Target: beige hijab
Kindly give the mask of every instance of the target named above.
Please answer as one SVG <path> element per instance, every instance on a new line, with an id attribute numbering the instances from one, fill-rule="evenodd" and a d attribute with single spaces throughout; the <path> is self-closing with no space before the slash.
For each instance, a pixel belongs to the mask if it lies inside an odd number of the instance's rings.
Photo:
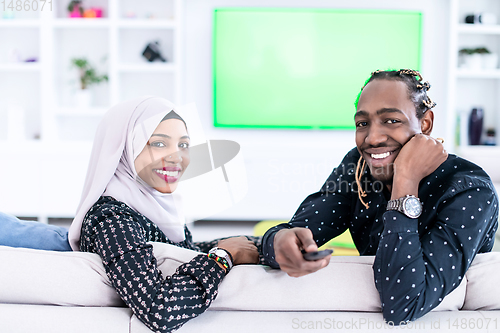
<path id="1" fill-rule="evenodd" d="M 102 195 L 112 196 L 116 199 L 125 203 L 138 212 L 146 216 L 160 228 L 171 241 L 179 242 L 184 240 L 184 232 L 185 218 L 182 212 L 181 203 L 177 196 L 161 193 L 149 186 L 138 177 L 134 164 L 135 159 L 141 152 L 152 134 L 165 115 L 173 110 L 182 117 L 180 111 L 170 102 L 161 98 L 148 96 L 139 98 L 121 103 L 113 107 L 106 113 L 97 130 L 95 137 L 83 191 L 76 215 L 69 230 L 69 241 L 73 250 L 79 251 L 81 229 L 83 220 L 87 212 Z"/>

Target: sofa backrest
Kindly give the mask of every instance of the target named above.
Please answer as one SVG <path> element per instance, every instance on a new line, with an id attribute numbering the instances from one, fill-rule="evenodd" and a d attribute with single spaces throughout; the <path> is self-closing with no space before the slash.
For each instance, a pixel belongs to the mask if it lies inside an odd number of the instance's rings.
<path id="1" fill-rule="evenodd" d="M 374 284 L 372 266 L 374 257 L 365 257 L 332 257 L 329 266 L 313 274 L 298 278 L 292 278 L 281 271 L 258 265 L 243 265 L 234 267 L 221 284 L 218 297 L 208 310 L 295 311 L 355 311 L 380 312 L 380 300 Z M 87 306 L 125 306 L 109 282 L 99 256 L 95 254 L 78 252 L 58 252 L 15 248 L 0 246 L 0 303 Z M 435 311 L 458 310 L 500 310 L 500 285 L 497 278 L 500 273 L 500 253 L 478 254 L 460 286 L 445 298 Z M 200 253 L 162 243 L 152 243 L 159 267 L 165 275 L 171 275 L 179 265 L 189 261 Z"/>

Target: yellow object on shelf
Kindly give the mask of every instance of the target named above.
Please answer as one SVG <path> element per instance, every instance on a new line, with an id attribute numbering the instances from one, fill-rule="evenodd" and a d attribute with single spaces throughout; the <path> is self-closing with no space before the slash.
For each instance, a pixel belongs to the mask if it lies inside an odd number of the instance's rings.
<path id="1" fill-rule="evenodd" d="M 322 246 L 321 245 L 320 250 L 327 249 L 333 249 L 334 251 L 332 255 L 339 256 L 358 256 L 359 254 L 355 246 L 351 235 L 349 230 L 346 230 L 344 233 L 334 238 Z M 262 236 L 269 229 L 279 224 L 283 223 L 287 223 L 289 221 L 271 220 L 263 220 L 255 225 L 253 232 L 254 236 Z"/>

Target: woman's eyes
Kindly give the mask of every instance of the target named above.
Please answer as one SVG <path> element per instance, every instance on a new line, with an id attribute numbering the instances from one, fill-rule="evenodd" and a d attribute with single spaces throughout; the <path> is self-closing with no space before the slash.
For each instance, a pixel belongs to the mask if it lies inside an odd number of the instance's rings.
<path id="1" fill-rule="evenodd" d="M 158 148 L 162 148 L 167 146 L 162 142 L 160 141 L 154 141 L 156 142 L 152 142 L 151 141 L 150 146 Z"/>
<path id="2" fill-rule="evenodd" d="M 150 143 L 150 146 L 157 148 L 163 148 L 168 147 L 166 146 L 168 145 L 161 141 L 155 141 Z M 187 142 L 182 142 L 178 144 L 181 149 L 185 149 L 189 148 L 189 143 Z"/>

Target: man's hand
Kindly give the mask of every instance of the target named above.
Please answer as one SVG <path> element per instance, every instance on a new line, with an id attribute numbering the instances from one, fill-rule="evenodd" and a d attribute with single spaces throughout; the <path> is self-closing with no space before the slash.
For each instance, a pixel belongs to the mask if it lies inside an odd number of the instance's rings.
<path id="1" fill-rule="evenodd" d="M 257 264 L 259 261 L 259 254 L 257 248 L 254 243 L 244 236 L 237 237 L 233 237 L 229 238 L 219 241 L 217 247 L 223 248 L 231 254 L 234 260 L 233 265 L 246 264 Z"/>
<path id="2" fill-rule="evenodd" d="M 319 250 L 313 238 L 312 232 L 306 228 L 293 228 L 291 229 L 283 229 L 277 232 L 274 239 L 275 258 L 281 269 L 286 272 L 289 276 L 298 277 L 312 273 L 328 265 L 331 256 L 315 261 L 306 261 L 303 257 L 301 250 L 303 249 L 307 252 L 313 252 Z"/>
<path id="3" fill-rule="evenodd" d="M 417 134 L 406 143 L 401 150 L 394 163 L 394 174 L 391 199 L 397 199 L 407 195 L 413 195 L 418 196 L 418 185 L 421 180 L 436 170 L 442 163 L 446 161 L 448 154 L 441 143 L 428 135 L 421 134 Z"/>

